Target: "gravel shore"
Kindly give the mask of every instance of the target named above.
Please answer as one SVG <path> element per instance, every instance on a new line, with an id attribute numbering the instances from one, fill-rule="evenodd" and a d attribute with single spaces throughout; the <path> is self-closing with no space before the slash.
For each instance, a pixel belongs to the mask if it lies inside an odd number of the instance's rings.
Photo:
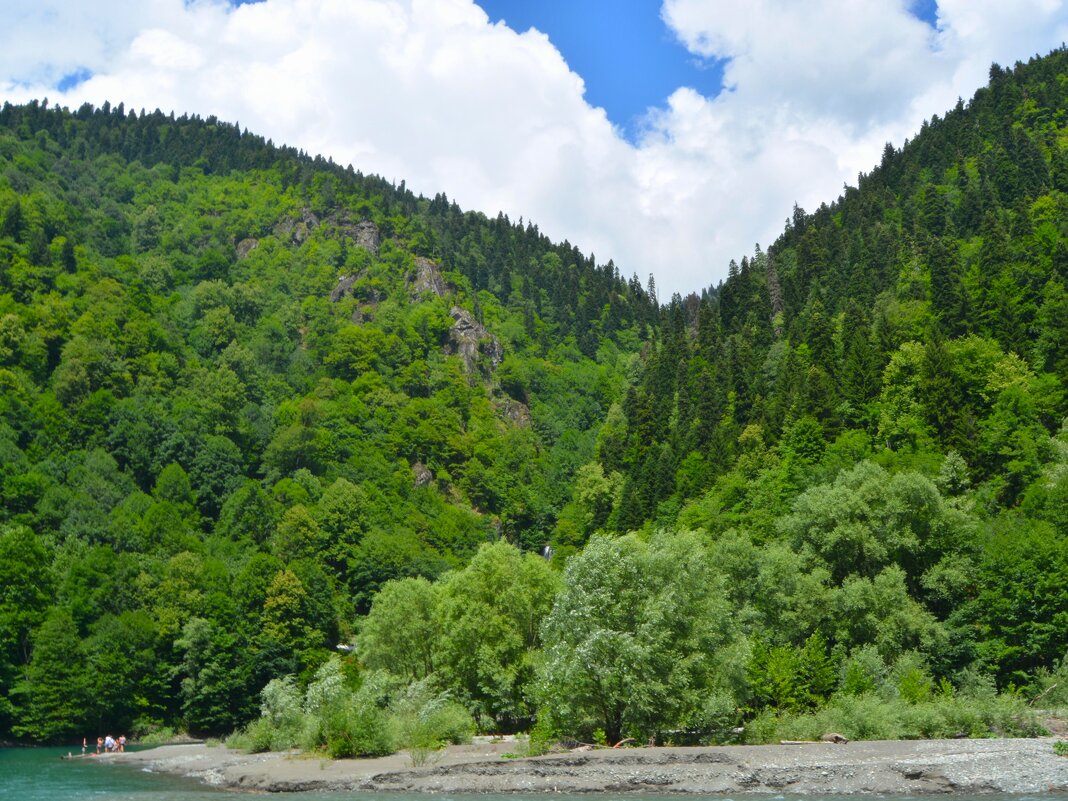
<path id="1" fill-rule="evenodd" d="M 1068 759 L 1054 755 L 1051 738 L 1029 739 L 880 741 L 826 744 L 596 750 L 524 759 L 503 758 L 515 744 L 487 743 L 451 747 L 438 755 L 435 764 L 414 769 L 405 753 L 377 759 L 335 761 L 292 754 L 244 754 L 220 746 L 178 745 L 103 757 L 100 762 L 194 777 L 213 785 L 236 789 L 275 792 L 322 790 L 353 790 L 450 793 L 631 792 L 710 794 L 764 793 L 815 794 L 889 794 L 893 795 L 1068 792 Z"/>

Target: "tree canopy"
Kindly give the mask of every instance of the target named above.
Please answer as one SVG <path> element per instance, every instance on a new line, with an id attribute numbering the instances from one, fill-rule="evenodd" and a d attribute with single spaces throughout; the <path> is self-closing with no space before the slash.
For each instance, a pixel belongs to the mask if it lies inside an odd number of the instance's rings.
<path id="1" fill-rule="evenodd" d="M 782 717 L 840 714 L 861 733 L 944 730 L 913 715 L 914 729 L 864 728 L 862 704 L 970 700 L 1048 690 L 1068 643 L 1068 87 L 1068 50 L 991 71 L 990 84 L 895 148 L 834 202 L 794 211 L 777 241 L 732 263 L 725 282 L 659 305 L 654 288 L 502 214 L 492 218 L 270 142 L 226 122 L 113 107 L 64 109 L 37 102 L 0 108 L 0 736 L 53 742 L 96 727 L 142 733 L 169 726 L 212 735 L 249 723 L 262 688 L 275 707 L 348 687 L 344 724 L 375 726 L 386 710 L 464 709 L 486 730 L 535 728 L 569 736 L 696 740 L 772 731 Z M 990 716 L 970 719 L 967 731 L 1031 730 Z M 323 729 L 341 753 L 360 750 Z M 385 741 L 374 736 L 359 747 L 377 754 Z"/>

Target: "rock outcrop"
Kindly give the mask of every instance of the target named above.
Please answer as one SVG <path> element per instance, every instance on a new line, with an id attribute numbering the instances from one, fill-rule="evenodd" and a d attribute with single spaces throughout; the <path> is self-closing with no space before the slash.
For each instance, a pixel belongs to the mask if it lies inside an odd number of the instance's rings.
<path id="1" fill-rule="evenodd" d="M 449 345 L 446 350 L 461 356 L 467 372 L 472 373 L 476 371 L 476 365 L 479 355 L 484 356 L 488 359 L 491 369 L 495 369 L 503 359 L 504 353 L 499 341 L 478 322 L 470 312 L 454 305 L 450 310 L 450 315 L 454 321 L 449 333 Z"/>
<path id="2" fill-rule="evenodd" d="M 373 255 L 378 256 L 381 240 L 379 229 L 373 222 L 366 220 L 356 221 L 347 210 L 341 210 L 324 219 L 321 224 L 326 230 L 326 234 L 332 238 L 341 239 L 347 238 L 354 246 L 368 250 Z"/>
<path id="3" fill-rule="evenodd" d="M 284 217 L 277 222 L 273 229 L 273 233 L 282 240 L 297 244 L 304 242 L 313 231 L 324 226 L 326 235 L 336 239 L 347 238 L 357 247 L 363 248 L 377 256 L 381 243 L 381 236 L 376 224 L 368 220 L 355 220 L 347 210 L 340 210 L 321 220 L 312 210 L 306 207 L 301 210 L 299 218 Z"/>
<path id="4" fill-rule="evenodd" d="M 277 222 L 273 229 L 273 234 L 282 240 L 298 244 L 303 243 L 314 229 L 320 225 L 320 219 L 308 208 L 303 208 L 299 218 L 284 217 Z"/>
<path id="5" fill-rule="evenodd" d="M 377 257 L 381 242 L 380 232 L 377 226 L 371 221 L 361 221 L 351 226 L 348 230 L 356 246 L 364 248 Z"/>
<path id="6" fill-rule="evenodd" d="M 532 423 L 532 419 L 529 407 L 523 403 L 506 396 L 494 400 L 494 406 L 502 416 L 510 421 L 519 428 L 529 428 Z"/>
<path id="7" fill-rule="evenodd" d="M 332 302 L 337 303 L 343 298 L 352 294 L 353 287 L 358 279 L 357 275 L 342 275 L 339 279 L 335 287 L 331 292 L 329 297 Z"/>
<path id="8" fill-rule="evenodd" d="M 416 257 L 415 261 L 416 273 L 415 277 L 411 284 L 411 293 L 414 299 L 428 292 L 437 297 L 444 297 L 447 292 L 447 286 L 438 266 L 432 261 L 423 257 Z"/>
<path id="9" fill-rule="evenodd" d="M 434 476 L 427 466 L 421 462 L 417 461 L 410 465 L 414 476 L 414 487 L 419 488 L 432 484 L 434 480 Z"/>
<path id="10" fill-rule="evenodd" d="M 238 260 L 242 260 L 248 257 L 248 256 L 259 244 L 258 240 L 250 237 L 242 239 L 236 246 L 236 256 Z"/>

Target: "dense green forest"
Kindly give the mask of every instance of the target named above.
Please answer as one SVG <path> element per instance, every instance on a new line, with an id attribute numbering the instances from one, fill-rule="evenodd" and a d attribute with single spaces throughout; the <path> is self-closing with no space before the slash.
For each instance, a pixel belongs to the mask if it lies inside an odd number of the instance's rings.
<path id="1" fill-rule="evenodd" d="M 473 730 L 533 729 L 532 742 L 558 737 L 692 741 L 843 730 L 850 737 L 1037 732 L 1028 699 L 1068 705 L 1068 50 L 1007 69 L 992 67 L 989 85 L 895 149 L 833 204 L 794 213 L 777 242 L 740 260 L 721 285 L 660 306 L 654 288 L 504 215 L 492 219 L 272 143 L 221 121 L 86 106 L 73 112 L 39 103 L 0 109 L 0 739 L 50 741 L 109 731 L 222 733 L 247 725 L 240 743 L 261 749 L 299 743 L 347 756 L 458 738 Z"/>
<path id="2" fill-rule="evenodd" d="M 80 732 L 179 724 L 200 732 L 232 728 L 252 714 L 258 690 L 272 677 L 316 669 L 338 642 L 346 642 L 379 586 L 397 577 L 437 577 L 468 560 L 480 544 L 503 539 L 537 551 L 547 543 L 578 468 L 594 459 L 597 424 L 620 395 L 640 344 L 656 324 L 659 310 L 643 288 L 567 245 L 553 245 L 533 227 L 461 212 L 442 195 L 433 200 L 271 144 L 218 121 L 126 113 L 122 107 L 65 111 L 34 104 L 0 111 L 0 383 L 0 437 L 4 532 L 0 544 L 0 735 L 48 739 Z"/>

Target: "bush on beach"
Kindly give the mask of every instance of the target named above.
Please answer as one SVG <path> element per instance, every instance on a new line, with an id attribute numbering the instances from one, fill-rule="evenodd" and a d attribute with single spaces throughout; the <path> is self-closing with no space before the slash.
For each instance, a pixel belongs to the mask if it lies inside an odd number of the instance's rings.
<path id="1" fill-rule="evenodd" d="M 953 684 L 945 678 L 937 683 L 919 652 L 906 651 L 889 665 L 872 646 L 861 646 L 840 662 L 837 686 L 824 703 L 807 708 L 766 706 L 751 710 L 756 714 L 745 724 L 744 739 L 747 743 L 769 743 L 781 740 L 814 740 L 829 732 L 837 732 L 852 740 L 913 739 L 1005 736 L 1036 736 L 1044 733 L 1037 713 L 1018 692 L 1007 691 L 999 694 L 991 676 L 972 670 L 966 670 L 957 675 Z"/>
<path id="2" fill-rule="evenodd" d="M 469 712 L 446 693 L 436 692 L 426 679 L 406 687 L 398 686 L 395 679 L 381 672 L 368 673 L 357 690 L 347 684 L 338 658 L 334 657 L 321 666 L 302 696 L 293 676 L 272 680 L 261 693 L 261 716 L 230 736 L 226 742 L 229 747 L 250 752 L 276 751 L 298 748 L 306 752 L 322 751 L 334 759 L 387 755 L 399 749 L 433 752 L 447 744 L 469 742 L 476 728 Z"/>
<path id="3" fill-rule="evenodd" d="M 429 754 L 449 744 L 460 744 L 470 742 L 475 730 L 474 720 L 463 706 L 452 699 L 449 693 L 436 691 L 426 679 L 410 685 L 394 702 L 391 708 L 394 740 L 398 747 L 408 750 L 414 765 L 425 763 Z"/>
<path id="4" fill-rule="evenodd" d="M 980 696 L 966 695 L 940 695 L 914 704 L 900 698 L 887 698 L 871 692 L 860 695 L 837 694 L 824 708 L 804 714 L 788 714 L 765 710 L 748 723 L 745 730 L 745 741 L 752 744 L 777 742 L 781 740 L 816 740 L 828 732 L 837 732 L 852 740 L 885 740 L 1001 736 L 1026 738 L 1044 733 L 1035 712 L 1020 698 L 1009 694 Z"/>

